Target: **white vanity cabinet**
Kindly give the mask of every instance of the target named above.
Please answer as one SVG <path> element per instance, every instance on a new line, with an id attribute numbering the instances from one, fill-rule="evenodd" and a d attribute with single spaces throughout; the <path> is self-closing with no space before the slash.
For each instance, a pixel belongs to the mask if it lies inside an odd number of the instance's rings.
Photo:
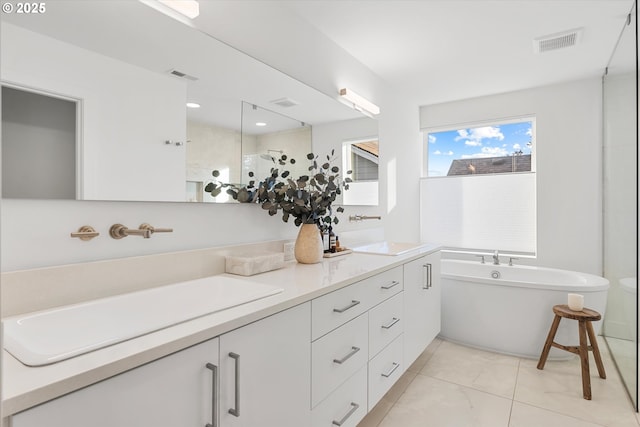
<path id="1" fill-rule="evenodd" d="M 194 346 L 19 413 L 12 417 L 12 427 L 237 427 L 297 427 L 310 425 L 310 303 L 304 303 Z"/>
<path id="2" fill-rule="evenodd" d="M 410 366 L 438 334 L 441 326 L 441 297 L 440 274 L 440 253 L 436 252 L 404 264 L 404 311 L 405 315 L 404 330 L 404 358 L 406 367 Z"/>
<path id="3" fill-rule="evenodd" d="M 402 267 L 396 267 L 313 300 L 312 305 L 312 400 L 312 427 L 339 425 L 345 427 L 356 426 L 359 422 L 402 373 L 402 308 L 403 272 Z M 370 396 L 373 390 L 376 399 L 373 403 Z M 379 382 L 378 376 L 388 380 Z"/>
<path id="4" fill-rule="evenodd" d="M 311 329 L 310 324 L 311 312 L 310 303 L 305 303 L 230 332 L 220 336 L 220 427 L 298 427 L 310 425 L 310 353 Z M 185 423 L 179 427 L 186 427 Z"/>
<path id="5" fill-rule="evenodd" d="M 202 427 L 212 423 L 215 412 L 213 408 L 214 396 L 215 369 L 218 365 L 218 339 L 216 338 L 186 349 L 40 405 L 12 416 L 12 427 L 191 427 Z"/>

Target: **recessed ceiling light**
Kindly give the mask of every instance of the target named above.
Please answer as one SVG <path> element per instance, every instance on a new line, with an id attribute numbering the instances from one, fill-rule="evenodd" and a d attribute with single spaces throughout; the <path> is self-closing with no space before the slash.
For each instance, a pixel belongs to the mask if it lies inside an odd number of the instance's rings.
<path id="1" fill-rule="evenodd" d="M 189 102 L 185 105 L 189 108 L 200 108 L 201 106 L 200 104 L 191 102 Z"/>
<path id="2" fill-rule="evenodd" d="M 267 123 L 263 122 L 256 122 L 256 126 L 263 127 L 267 125 Z"/>

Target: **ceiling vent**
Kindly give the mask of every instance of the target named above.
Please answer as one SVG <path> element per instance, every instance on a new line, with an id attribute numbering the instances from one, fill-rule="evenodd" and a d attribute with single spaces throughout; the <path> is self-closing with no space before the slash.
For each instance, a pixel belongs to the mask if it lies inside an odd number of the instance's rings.
<path id="1" fill-rule="evenodd" d="M 174 69 L 173 69 L 169 71 L 169 74 L 177 77 L 187 79 L 192 81 L 196 81 L 199 79 L 198 78 L 187 74 L 178 70 Z"/>
<path id="2" fill-rule="evenodd" d="M 542 53 L 550 51 L 575 46 L 580 41 L 582 34 L 582 29 L 576 29 L 567 31 L 537 38 L 533 40 L 534 46 L 534 53 Z"/>
<path id="3" fill-rule="evenodd" d="M 270 103 L 286 108 L 291 107 L 298 105 L 300 104 L 294 100 L 290 98 L 286 98 L 282 98 L 270 101 Z"/>

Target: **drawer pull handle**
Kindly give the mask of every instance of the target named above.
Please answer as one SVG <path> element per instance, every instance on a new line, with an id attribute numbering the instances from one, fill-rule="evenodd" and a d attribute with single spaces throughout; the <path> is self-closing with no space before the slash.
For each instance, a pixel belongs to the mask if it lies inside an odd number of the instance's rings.
<path id="1" fill-rule="evenodd" d="M 400 319 L 394 317 L 390 323 L 386 325 L 384 325 L 380 326 L 384 329 L 389 329 L 395 325 L 396 323 L 400 321 Z"/>
<path id="2" fill-rule="evenodd" d="M 427 290 L 431 288 L 432 286 L 432 264 L 428 263 L 423 265 L 423 284 L 422 289 Z"/>
<path id="3" fill-rule="evenodd" d="M 352 345 L 351 350 L 347 355 L 340 359 L 333 359 L 333 362 L 337 364 L 341 364 L 343 363 L 360 351 L 360 348 L 358 347 L 353 346 Z"/>
<path id="4" fill-rule="evenodd" d="M 206 363 L 206 367 L 212 371 L 212 414 L 211 419 L 212 417 L 212 423 L 207 423 L 205 427 L 217 427 L 217 420 L 216 405 L 218 398 L 217 399 L 218 367 L 211 363 Z"/>
<path id="5" fill-rule="evenodd" d="M 390 284 L 381 286 L 381 289 L 387 290 L 392 288 L 400 284 L 400 282 L 393 280 Z"/>
<path id="6" fill-rule="evenodd" d="M 351 408 L 345 416 L 339 421 L 334 420 L 333 419 L 332 424 L 338 426 L 342 426 L 353 413 L 358 410 L 359 406 L 357 403 L 351 402 L 350 404 Z"/>
<path id="7" fill-rule="evenodd" d="M 393 365 L 390 371 L 386 373 L 382 373 L 381 375 L 386 378 L 390 377 L 396 369 L 401 365 L 397 364 L 399 363 L 393 362 Z"/>
<path id="8" fill-rule="evenodd" d="M 334 307 L 333 312 L 339 313 L 342 313 L 354 307 L 359 304 L 360 304 L 360 301 L 354 300 L 353 299 L 349 305 L 345 307 L 340 309 L 335 308 Z"/>
<path id="9" fill-rule="evenodd" d="M 235 353 L 231 352 L 227 355 L 235 360 L 235 381 L 234 404 L 234 408 L 229 408 L 228 413 L 236 417 L 240 417 L 240 382 L 239 384 L 240 378 L 240 355 Z"/>

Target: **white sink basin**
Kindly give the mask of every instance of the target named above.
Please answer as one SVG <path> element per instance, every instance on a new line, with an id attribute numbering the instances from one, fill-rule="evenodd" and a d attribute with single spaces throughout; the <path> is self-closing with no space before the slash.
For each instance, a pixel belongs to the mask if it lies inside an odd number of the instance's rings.
<path id="1" fill-rule="evenodd" d="M 395 256 L 403 254 L 416 249 L 421 248 L 424 244 L 417 243 L 388 242 L 384 241 L 356 247 L 352 248 L 354 252 L 374 254 Z"/>
<path id="2" fill-rule="evenodd" d="M 34 366 L 50 364 L 189 320 L 282 292 L 283 289 L 259 283 L 222 276 L 214 276 L 156 288 L 13 317 L 4 320 L 4 348 L 24 364 Z"/>

